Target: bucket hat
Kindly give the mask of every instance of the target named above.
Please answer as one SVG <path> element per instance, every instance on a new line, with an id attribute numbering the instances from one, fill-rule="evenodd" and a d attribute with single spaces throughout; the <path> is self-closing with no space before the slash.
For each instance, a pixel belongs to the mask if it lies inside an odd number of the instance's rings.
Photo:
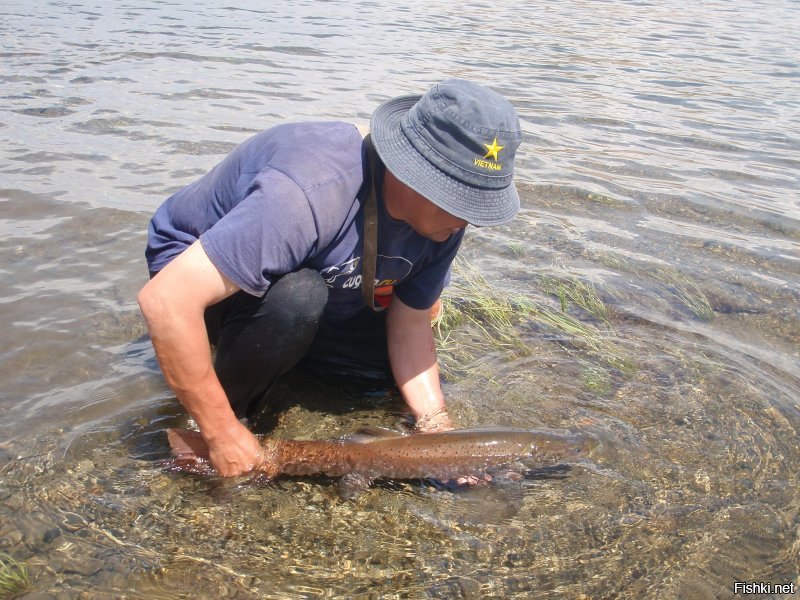
<path id="1" fill-rule="evenodd" d="M 497 225 L 510 221 L 519 210 L 519 198 L 513 179 L 515 153 L 521 141 L 520 124 L 514 107 L 499 94 L 481 85 L 461 79 L 450 79 L 433 86 L 423 95 L 401 96 L 385 102 L 374 111 L 371 120 L 371 140 L 381 160 L 397 179 L 449 213 L 477 226 Z"/>

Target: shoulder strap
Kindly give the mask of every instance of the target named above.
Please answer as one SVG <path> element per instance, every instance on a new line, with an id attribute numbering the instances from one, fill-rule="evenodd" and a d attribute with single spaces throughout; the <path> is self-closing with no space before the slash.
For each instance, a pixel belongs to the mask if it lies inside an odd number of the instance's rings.
<path id="1" fill-rule="evenodd" d="M 361 285 L 363 298 L 366 305 L 375 311 L 381 310 L 374 304 L 374 293 L 376 269 L 377 245 L 377 205 L 375 180 L 376 176 L 376 161 L 375 150 L 371 141 L 371 137 L 367 135 L 365 139 L 369 170 L 369 189 L 365 206 L 363 236 L 362 280 Z"/>

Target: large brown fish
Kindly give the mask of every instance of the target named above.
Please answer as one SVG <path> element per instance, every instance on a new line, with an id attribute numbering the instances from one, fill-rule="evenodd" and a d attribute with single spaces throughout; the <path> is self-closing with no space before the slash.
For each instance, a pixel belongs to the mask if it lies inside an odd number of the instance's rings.
<path id="1" fill-rule="evenodd" d="M 409 435 L 382 429 L 370 428 L 349 437 L 334 441 L 283 440 L 266 438 L 262 440 L 265 461 L 257 470 L 269 479 L 282 475 L 296 476 L 323 475 L 344 478 L 341 485 L 343 493 L 367 486 L 375 479 L 434 479 L 445 481 L 474 477 L 482 478 L 493 470 L 523 459 L 533 459 L 539 464 L 577 457 L 587 452 L 594 444 L 592 436 L 579 433 L 563 433 L 551 431 L 504 428 L 467 429 Z M 197 431 L 167 429 L 168 439 L 175 458 L 172 465 L 175 470 L 213 475 L 206 443 Z"/>

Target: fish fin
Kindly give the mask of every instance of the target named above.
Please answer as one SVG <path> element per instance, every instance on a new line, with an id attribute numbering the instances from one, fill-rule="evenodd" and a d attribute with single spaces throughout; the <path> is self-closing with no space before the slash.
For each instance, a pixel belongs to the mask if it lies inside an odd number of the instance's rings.
<path id="1" fill-rule="evenodd" d="M 167 436 L 173 456 L 182 460 L 209 460 L 209 451 L 206 443 L 199 432 L 188 430 L 169 428 L 167 431 Z"/>
<path id="2" fill-rule="evenodd" d="M 379 439 L 389 439 L 403 437 L 409 434 L 380 427 L 372 426 L 360 428 L 353 433 L 349 434 L 342 439 L 342 441 L 354 443 L 367 443 L 375 441 Z"/>
<path id="3" fill-rule="evenodd" d="M 568 477 L 573 467 L 567 464 L 556 464 L 548 466 L 526 470 L 521 473 L 523 479 L 530 480 L 564 479 Z"/>
<path id="4" fill-rule="evenodd" d="M 346 500 L 352 499 L 364 491 L 369 488 L 374 478 L 362 473 L 354 472 L 344 475 L 339 481 L 339 491 L 342 498 Z"/>
<path id="5" fill-rule="evenodd" d="M 204 460 L 196 457 L 192 458 L 175 457 L 160 461 L 161 466 L 165 471 L 173 473 L 181 473 L 204 476 L 217 476 L 217 471 L 211 466 L 210 462 Z"/>

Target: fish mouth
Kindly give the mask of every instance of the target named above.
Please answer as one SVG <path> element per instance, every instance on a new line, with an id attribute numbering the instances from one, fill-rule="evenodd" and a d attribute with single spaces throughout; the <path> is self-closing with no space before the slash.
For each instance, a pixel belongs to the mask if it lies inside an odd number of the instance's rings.
<path id="1" fill-rule="evenodd" d="M 583 457 L 595 460 L 599 459 L 604 460 L 613 459 L 619 455 L 620 451 L 619 441 L 611 432 L 607 431 L 589 430 L 584 429 L 579 433 L 580 441 L 575 450 Z M 637 444 L 630 450 L 643 455 L 648 455 L 647 449 Z"/>

